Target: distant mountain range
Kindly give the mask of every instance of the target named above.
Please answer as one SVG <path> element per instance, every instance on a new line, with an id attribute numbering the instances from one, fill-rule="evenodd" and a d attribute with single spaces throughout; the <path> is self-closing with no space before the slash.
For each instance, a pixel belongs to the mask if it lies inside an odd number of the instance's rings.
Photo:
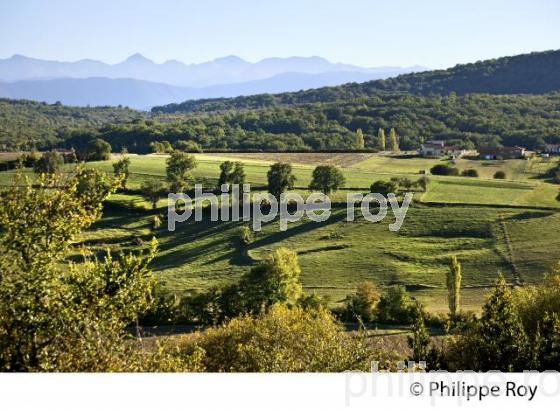
<path id="1" fill-rule="evenodd" d="M 216 111 L 236 109 L 247 109 L 320 102 L 324 103 L 340 101 L 351 101 L 357 98 L 365 98 L 380 94 L 439 95 L 447 95 L 453 92 L 459 95 L 478 93 L 499 94 L 539 94 L 560 91 L 560 50 L 536 52 L 508 57 L 486 60 L 468 64 L 460 64 L 448 69 L 418 72 L 400 75 L 386 79 L 356 83 L 350 83 L 332 87 L 326 87 L 294 92 L 288 92 L 265 96 L 257 95 L 190 101 L 153 108 L 153 112 L 167 112 Z"/>
<path id="2" fill-rule="evenodd" d="M 254 63 L 248 62 L 236 56 L 229 56 L 198 64 L 186 64 L 172 59 L 159 65 L 139 54 L 135 54 L 121 62 L 113 65 L 90 59 L 73 62 L 64 62 L 34 59 L 17 54 L 7 59 L 0 59 L 0 80 L 11 82 L 16 81 L 61 78 L 79 78 L 102 77 L 115 79 L 120 78 L 129 78 L 186 87 L 203 87 L 211 85 L 245 82 L 268 78 L 285 73 L 321 74 L 331 72 L 352 72 L 374 74 L 382 78 L 405 72 L 419 71 L 426 68 L 417 66 L 405 68 L 399 67 L 388 67 L 366 68 L 348 64 L 332 63 L 323 58 L 313 57 L 268 58 Z"/>
<path id="3" fill-rule="evenodd" d="M 152 106 L 202 98 L 234 97 L 259 93 L 273 93 L 304 90 L 317 87 L 338 85 L 348 82 L 356 82 L 386 78 L 405 73 L 421 71 L 424 67 L 387 67 L 367 68 L 331 62 L 319 57 L 268 58 L 252 64 L 234 55 L 198 64 L 185 64 L 173 59 L 159 65 L 139 54 L 134 54 L 122 62 L 110 65 L 100 61 L 87 59 L 74 62 L 61 62 L 36 59 L 18 55 L 0 61 L 0 97 L 21 98 L 49 102 L 59 101 L 68 105 L 124 105 L 139 109 L 148 109 Z"/>

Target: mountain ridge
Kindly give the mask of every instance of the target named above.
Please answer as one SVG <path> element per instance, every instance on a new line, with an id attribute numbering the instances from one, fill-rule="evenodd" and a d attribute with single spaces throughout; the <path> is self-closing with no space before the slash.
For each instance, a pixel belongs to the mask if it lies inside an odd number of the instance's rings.
<path id="1" fill-rule="evenodd" d="M 195 87 L 251 81 L 268 78 L 284 72 L 319 73 L 338 71 L 373 73 L 387 71 L 387 67 L 361 67 L 349 64 L 333 63 L 321 57 L 271 57 L 252 63 L 237 56 L 231 55 L 200 63 L 187 64 L 176 60 L 168 60 L 162 63 L 156 63 L 139 53 L 135 53 L 124 60 L 115 64 L 109 64 L 95 59 L 84 59 L 72 62 L 39 59 L 16 54 L 9 58 L 0 59 L 0 80 L 10 82 L 48 78 L 79 78 L 102 77 L 115 79 L 122 78 L 130 78 L 179 86 Z M 399 73 L 426 69 L 419 66 L 396 67 L 390 70 Z"/>
<path id="2" fill-rule="evenodd" d="M 446 95 L 454 92 L 459 95 L 478 93 L 501 94 L 542 94 L 560 90 L 560 50 L 550 50 L 480 61 L 467 64 L 460 64 L 445 70 L 434 70 L 404 74 L 391 78 L 371 81 L 358 84 L 353 83 L 304 91 L 282 93 L 271 95 L 256 95 L 226 99 L 209 99 L 198 101 L 186 101 L 182 103 L 153 108 L 153 112 L 171 112 L 212 111 L 259 108 L 267 106 L 292 105 L 319 102 L 346 101 L 358 98 L 368 98 L 381 93 L 399 93 L 413 95 Z"/>

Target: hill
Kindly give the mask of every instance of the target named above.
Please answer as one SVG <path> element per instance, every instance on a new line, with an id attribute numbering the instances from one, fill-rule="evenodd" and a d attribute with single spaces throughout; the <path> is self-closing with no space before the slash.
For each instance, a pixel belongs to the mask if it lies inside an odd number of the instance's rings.
<path id="1" fill-rule="evenodd" d="M 401 75 L 393 78 L 362 83 L 358 84 L 354 83 L 305 91 L 272 95 L 260 95 L 227 99 L 215 99 L 196 101 L 190 101 L 153 108 L 153 112 L 185 112 L 259 108 L 275 106 L 322 102 L 348 101 L 353 99 L 367 97 L 382 93 L 403 93 L 419 95 L 446 95 L 453 92 L 459 95 L 474 93 L 505 94 L 540 94 L 560 90 L 560 50 L 533 53 L 482 61 L 470 64 L 462 64 L 446 70 L 439 70 Z"/>
<path id="2" fill-rule="evenodd" d="M 119 123 L 128 122 L 141 116 L 139 112 L 125 108 L 111 107 L 83 108 L 65 106 L 61 104 L 50 104 L 21 100 L 0 99 L 0 150 L 24 150 L 34 148 L 41 148 L 48 145 L 55 145 L 65 138 L 64 133 L 66 129 L 79 128 L 96 128 L 108 123 Z"/>
<path id="3" fill-rule="evenodd" d="M 282 73 L 269 78 L 231 84 L 215 85 L 204 87 L 185 87 L 129 78 L 114 79 L 102 77 L 80 78 L 65 78 L 0 82 L 0 96 L 15 99 L 26 99 L 51 103 L 59 101 L 66 105 L 79 106 L 117 106 L 121 105 L 141 110 L 149 110 L 152 106 L 195 99 L 242 96 L 263 93 L 271 93 L 302 90 L 330 85 L 338 85 L 353 81 L 364 81 L 389 76 L 395 72 L 379 72 L 367 73 L 347 71 L 320 73 L 298 73 L 294 72 Z"/>

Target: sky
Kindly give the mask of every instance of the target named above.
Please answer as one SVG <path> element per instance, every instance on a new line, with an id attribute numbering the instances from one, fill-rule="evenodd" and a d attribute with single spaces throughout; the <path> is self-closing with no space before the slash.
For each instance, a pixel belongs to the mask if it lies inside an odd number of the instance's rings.
<path id="1" fill-rule="evenodd" d="M 355 0 L 138 0 L 23 0 L 11 1 L 1 0 L 0 5 L 0 59 L 16 54 L 45 59 L 72 61 L 89 58 L 116 63 L 137 52 L 157 62 L 174 59 L 188 63 L 202 62 L 229 55 L 236 55 L 249 61 L 257 61 L 265 57 L 320 56 L 332 61 L 367 66 L 404 66 L 419 65 L 435 68 L 449 67 L 456 64 L 509 55 L 560 48 L 560 0 Z"/>

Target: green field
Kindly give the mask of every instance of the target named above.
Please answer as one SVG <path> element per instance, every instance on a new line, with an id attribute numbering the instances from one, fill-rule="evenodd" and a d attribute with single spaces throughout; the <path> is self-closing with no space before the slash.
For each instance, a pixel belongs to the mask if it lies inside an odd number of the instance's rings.
<path id="1" fill-rule="evenodd" d="M 154 271 L 163 288 L 170 292 L 181 293 L 232 283 L 275 247 L 283 246 L 298 251 L 304 290 L 329 296 L 333 304 L 340 303 L 361 281 L 371 280 L 381 287 L 402 283 L 433 312 L 446 312 L 445 276 L 448 256 L 457 254 L 463 266 L 463 306 L 478 311 L 498 272 L 502 272 L 510 283 L 537 283 L 558 259 L 560 214 L 556 210 L 560 205 L 555 199 L 559 187 L 538 178 L 539 174 L 556 164 L 556 160 L 533 159 L 505 161 L 475 161 L 459 160 L 456 165 L 459 169 L 476 168 L 481 178 L 431 176 L 427 193 L 418 193 L 400 232 L 390 232 L 387 225 L 393 222 L 392 216 L 380 223 L 370 223 L 360 217 L 347 223 L 345 204 L 336 205 L 328 222 L 317 223 L 306 220 L 289 225 L 288 231 L 280 232 L 277 221 L 266 224 L 250 245 L 244 247 L 238 239 L 239 222 L 188 222 L 180 224 L 175 232 L 168 232 L 165 225 L 155 232 L 150 229 L 150 213 L 145 211 L 149 206 L 139 194 L 114 194 L 110 202 L 129 207 L 107 206 L 103 219 L 81 237 L 80 241 L 99 251 L 138 248 L 155 234 L 160 244 L 159 253 L 153 264 Z M 259 188 L 266 184 L 266 173 L 271 163 L 280 160 L 292 162 L 297 179 L 296 190 L 304 196 L 315 164 L 331 163 L 340 166 L 347 179 L 346 188 L 332 196 L 333 202 L 342 202 L 351 191 L 365 192 L 373 181 L 399 175 L 418 180 L 421 171 L 446 161 L 437 159 L 403 158 L 372 154 L 197 154 L 198 166 L 193 174 L 197 181 L 214 187 L 219 174 L 219 164 L 227 158 L 244 161 L 248 182 Z M 136 189 L 147 179 L 165 179 L 165 156 L 131 156 L 129 188 Z M 87 164 L 112 173 L 111 160 Z M 507 180 L 493 180 L 492 175 L 498 170 L 505 170 Z M 12 173 L 0 173 L 1 183 L 6 184 Z M 165 214 L 166 199 L 161 199 L 158 213 Z"/>

